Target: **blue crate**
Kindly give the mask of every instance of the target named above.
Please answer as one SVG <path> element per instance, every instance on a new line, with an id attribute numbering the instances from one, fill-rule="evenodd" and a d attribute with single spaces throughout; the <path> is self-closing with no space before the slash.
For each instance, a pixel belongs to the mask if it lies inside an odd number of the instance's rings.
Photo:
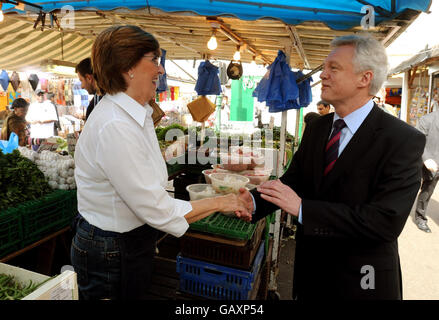
<path id="1" fill-rule="evenodd" d="M 177 271 L 180 275 L 180 291 L 195 295 L 217 300 L 246 300 L 250 299 L 251 292 L 263 261 L 265 243 L 262 242 L 254 261 L 251 271 L 245 271 L 193 259 L 185 258 L 179 254 L 177 257 Z"/>

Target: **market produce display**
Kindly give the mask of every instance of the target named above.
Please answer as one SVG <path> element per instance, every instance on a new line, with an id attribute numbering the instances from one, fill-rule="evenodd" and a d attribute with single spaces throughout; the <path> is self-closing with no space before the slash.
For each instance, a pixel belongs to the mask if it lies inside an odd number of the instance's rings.
<path id="1" fill-rule="evenodd" d="M 44 175 L 47 178 L 49 186 L 53 189 L 58 189 L 65 190 L 76 189 L 76 185 L 74 177 L 74 161 L 72 156 L 68 155 L 61 155 L 54 152 L 46 151 L 39 153 L 24 147 L 19 147 L 19 150 L 22 155 L 34 162 Z"/>
<path id="2" fill-rule="evenodd" d="M 35 200 L 51 192 L 52 191 L 42 171 L 38 168 L 36 164 L 26 157 L 22 156 L 18 150 L 14 150 L 13 152 L 5 155 L 0 150 L 0 210 L 3 210 L 29 200 Z"/>
<path id="3" fill-rule="evenodd" d="M 40 283 L 33 283 L 30 279 L 28 284 L 21 284 L 14 276 L 5 274 L 0 274 L 0 300 L 20 300 L 28 295 L 37 289 L 46 282 L 52 279 L 52 277 Z"/>

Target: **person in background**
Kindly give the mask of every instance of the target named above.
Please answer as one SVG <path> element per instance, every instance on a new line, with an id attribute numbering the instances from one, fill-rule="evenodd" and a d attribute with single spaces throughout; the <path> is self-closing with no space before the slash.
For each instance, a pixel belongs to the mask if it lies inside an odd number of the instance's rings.
<path id="1" fill-rule="evenodd" d="M 78 210 L 80 214 L 77 221 L 71 248 L 71 261 L 78 278 L 78 285 L 81 299 L 146 299 L 151 279 L 156 241 L 159 230 L 177 237 L 183 236 L 191 223 L 217 212 L 234 212 L 240 217 L 251 216 L 236 195 L 232 194 L 188 202 L 171 197 L 166 190 L 168 179 L 166 164 L 162 156 L 151 116 L 153 111 L 148 103 L 155 95 L 159 76 L 165 72 L 159 60 L 161 52 L 158 41 L 150 34 L 136 26 L 112 26 L 99 34 L 92 46 L 93 69 L 98 90 L 107 92 L 95 107 L 78 140 L 75 151 L 75 179 L 77 186 Z"/>
<path id="2" fill-rule="evenodd" d="M 374 98 L 374 102 L 376 103 L 378 107 L 380 107 L 386 112 L 396 117 L 397 117 L 397 113 L 395 109 L 392 105 L 385 103 L 386 95 L 387 95 L 386 91 L 385 87 L 381 88 Z"/>
<path id="3" fill-rule="evenodd" d="M 57 117 L 57 121 L 54 124 L 54 135 L 57 136 L 58 136 L 58 132 L 62 130 L 61 129 L 59 118 L 59 115 L 57 106 L 55 102 L 55 96 L 53 93 L 49 92 L 48 94 L 47 92 L 47 103 L 48 103 L 52 104 L 56 112 Z"/>
<path id="4" fill-rule="evenodd" d="M 11 106 L 12 111 L 7 117 L 4 122 L 4 125 L 1 132 L 1 140 L 9 140 L 10 135 L 12 132 L 16 133 L 19 139 L 19 146 L 26 146 L 28 142 L 29 134 L 28 125 L 26 119 L 26 115 L 28 111 L 29 107 L 29 103 L 25 99 L 21 98 L 16 98 L 13 102 Z"/>
<path id="5" fill-rule="evenodd" d="M 95 80 L 93 76 L 93 71 L 91 62 L 91 58 L 85 58 L 76 66 L 75 71 L 77 73 L 78 77 L 81 82 L 81 88 L 86 90 L 89 94 L 94 96 L 91 101 L 90 101 L 86 111 L 85 120 L 87 120 L 89 116 L 98 102 L 102 99 L 102 95 L 97 95 L 97 89 Z"/>
<path id="6" fill-rule="evenodd" d="M 387 77 L 387 57 L 385 49 L 381 43 L 370 36 L 351 35 L 336 38 L 331 42 L 332 50 L 323 64 L 321 98 L 335 107 L 335 112 L 320 117 L 307 125 L 300 145 L 287 171 L 280 179 L 265 182 L 250 192 L 242 187 L 240 196 L 250 211 L 256 210 L 251 218 L 254 222 L 280 208 L 297 219 L 297 224 L 293 285 L 293 298 L 299 300 L 398 300 L 402 299 L 402 277 L 397 240 L 403 229 L 415 200 L 421 181 L 422 156 L 426 139 L 424 134 L 406 123 L 386 113 L 371 101 Z"/>
<path id="7" fill-rule="evenodd" d="M 426 215 L 427 207 L 439 179 L 438 169 L 439 159 L 439 109 L 423 116 L 418 120 L 416 128 L 426 135 L 426 143 L 423 155 L 422 156 L 423 161 L 422 176 L 422 183 L 419 195 L 417 200 L 415 214 L 415 222 L 418 228 L 424 232 L 431 233 L 431 230 L 427 224 L 428 219 Z"/>
<path id="8" fill-rule="evenodd" d="M 320 116 L 320 114 L 315 112 L 308 112 L 303 118 L 303 124 L 304 124 L 302 128 L 302 137 L 304 132 L 306 128 L 310 123 L 311 122 L 319 118 Z"/>
<path id="9" fill-rule="evenodd" d="M 49 101 L 44 101 L 45 92 L 39 89 L 36 90 L 37 101 L 30 104 L 28 112 L 26 116 L 26 120 L 30 123 L 30 132 L 31 138 L 46 139 L 54 135 L 54 124 L 58 119 L 56 111 L 55 106 L 48 102 Z"/>
<path id="10" fill-rule="evenodd" d="M 330 104 L 322 100 L 317 103 L 317 109 L 319 114 L 321 115 L 325 115 L 329 113 L 330 113 Z"/>

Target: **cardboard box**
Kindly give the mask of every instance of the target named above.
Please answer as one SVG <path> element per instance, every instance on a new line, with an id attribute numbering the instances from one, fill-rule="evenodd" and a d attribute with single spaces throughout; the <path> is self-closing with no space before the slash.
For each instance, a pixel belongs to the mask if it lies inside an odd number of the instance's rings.
<path id="1" fill-rule="evenodd" d="M 152 116 L 153 122 L 155 127 L 159 124 L 162 118 L 165 114 L 164 112 L 154 100 L 154 99 L 149 102 L 149 104 L 153 110 Z"/>
<path id="2" fill-rule="evenodd" d="M 187 106 L 192 116 L 192 117 L 195 121 L 202 122 L 206 121 L 209 117 L 215 110 L 215 104 L 210 101 L 206 96 L 200 96 L 200 97 L 189 103 Z"/>
<path id="3" fill-rule="evenodd" d="M 77 276 L 75 272 L 66 269 L 63 273 L 48 281 L 31 293 L 21 300 L 78 300 L 78 295 Z M 21 268 L 2 263 L 0 263 L 0 274 L 5 274 L 12 275 L 20 282 L 27 285 L 31 279 L 34 283 L 40 283 L 50 278 L 49 276 L 44 275 Z"/>

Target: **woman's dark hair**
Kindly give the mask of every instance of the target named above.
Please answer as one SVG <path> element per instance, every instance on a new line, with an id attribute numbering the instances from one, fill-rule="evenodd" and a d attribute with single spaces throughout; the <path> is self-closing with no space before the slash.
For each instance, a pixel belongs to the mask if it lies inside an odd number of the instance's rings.
<path id="1" fill-rule="evenodd" d="M 320 114 L 319 114 L 315 112 L 310 112 L 306 114 L 303 119 L 306 125 L 307 124 L 308 124 L 315 119 L 320 117 Z"/>
<path id="2" fill-rule="evenodd" d="M 25 108 L 29 106 L 29 104 L 25 99 L 21 98 L 17 98 L 12 102 L 11 109 L 16 110 L 14 109 L 21 108 Z"/>
<path id="3" fill-rule="evenodd" d="M 93 44 L 91 56 L 92 63 L 93 75 L 96 81 L 99 93 L 104 92 L 111 94 L 127 91 L 127 84 L 122 74 L 127 72 L 138 64 L 142 58 L 146 53 L 153 52 L 159 57 L 161 53 L 159 43 L 152 35 L 146 32 L 139 27 L 130 25 L 123 26 L 113 26 L 108 28 L 99 34 Z"/>

